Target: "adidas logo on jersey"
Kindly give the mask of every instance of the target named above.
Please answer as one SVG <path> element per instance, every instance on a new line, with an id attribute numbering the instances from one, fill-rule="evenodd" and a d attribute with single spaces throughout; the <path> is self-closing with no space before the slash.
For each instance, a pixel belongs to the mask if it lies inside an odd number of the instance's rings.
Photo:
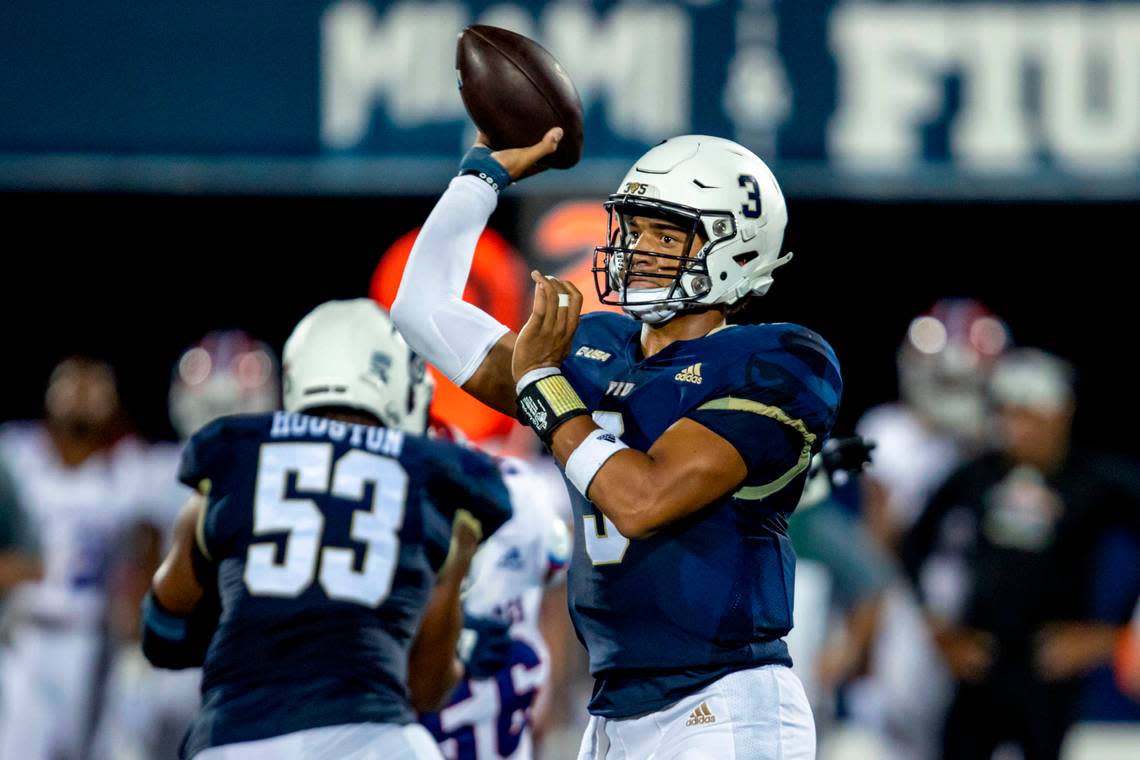
<path id="1" fill-rule="evenodd" d="M 688 726 L 702 725 L 716 722 L 716 717 L 708 707 L 706 702 L 702 702 L 699 707 L 694 710 L 691 714 L 685 725 Z"/>
<path id="2" fill-rule="evenodd" d="M 576 351 L 575 356 L 590 359 L 595 361 L 604 362 L 608 361 L 611 357 L 610 353 L 602 350 L 586 346 L 582 346 Z"/>
<path id="3" fill-rule="evenodd" d="M 497 564 L 498 567 L 510 570 L 523 570 L 523 559 L 521 553 L 517 547 L 511 547 L 500 559 Z"/>
<path id="4" fill-rule="evenodd" d="M 697 363 L 682 370 L 675 375 L 675 380 L 695 384 L 702 384 L 701 367 L 702 363 Z"/>

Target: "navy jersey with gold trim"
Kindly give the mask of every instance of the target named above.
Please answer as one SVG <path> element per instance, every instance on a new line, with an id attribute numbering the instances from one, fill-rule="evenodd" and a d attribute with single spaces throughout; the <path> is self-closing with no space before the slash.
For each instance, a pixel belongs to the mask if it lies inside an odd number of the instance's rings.
<path id="1" fill-rule="evenodd" d="M 437 572 L 447 555 L 454 509 L 462 507 L 481 517 L 488 535 L 511 516 L 509 498 L 495 462 L 478 452 L 385 429 L 296 414 L 280 413 L 222 418 L 192 437 L 184 453 L 180 478 L 188 485 L 208 491 L 208 500 L 198 532 L 199 551 L 215 564 L 222 613 L 203 665 L 202 708 L 188 735 L 183 751 L 189 756 L 203 748 L 270 737 L 321 726 L 369 722 L 405 724 L 415 720 L 406 691 L 408 654 Z"/>
<path id="2" fill-rule="evenodd" d="M 787 323 L 727 326 L 699 339 L 676 342 L 648 359 L 641 358 L 639 322 L 614 313 L 585 314 L 562 369 L 602 427 L 619 434 L 628 446 L 644 452 L 677 420 L 688 417 L 731 442 L 746 463 L 748 475 L 737 491 L 644 539 L 628 541 L 596 508 L 571 488 L 576 520 L 575 550 L 569 577 L 571 615 L 587 651 L 596 682 L 590 712 L 609 717 L 629 717 L 658 710 L 734 670 L 772 663 L 791 664 L 782 637 L 791 629 L 795 556 L 786 534 L 787 518 L 799 500 L 810 459 L 828 437 L 837 413 L 842 385 L 835 353 L 821 337 L 806 328 Z"/>

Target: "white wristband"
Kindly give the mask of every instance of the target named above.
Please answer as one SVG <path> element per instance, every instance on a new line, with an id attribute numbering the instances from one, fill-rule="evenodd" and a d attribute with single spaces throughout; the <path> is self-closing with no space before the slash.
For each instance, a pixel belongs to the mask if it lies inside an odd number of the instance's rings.
<path id="1" fill-rule="evenodd" d="M 612 455 L 629 447 L 612 433 L 599 429 L 590 433 L 572 453 L 567 460 L 564 469 L 566 476 L 579 492 L 586 498 L 588 489 L 597 473 Z"/>
<path id="2" fill-rule="evenodd" d="M 521 394 L 522 390 L 532 383 L 549 376 L 561 374 L 561 370 L 556 367 L 543 367 L 528 371 L 516 384 L 516 396 Z"/>

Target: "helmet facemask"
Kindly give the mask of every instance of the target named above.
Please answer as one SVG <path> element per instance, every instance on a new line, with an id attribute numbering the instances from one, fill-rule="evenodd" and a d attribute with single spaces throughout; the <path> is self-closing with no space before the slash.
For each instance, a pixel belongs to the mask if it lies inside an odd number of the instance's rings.
<path id="1" fill-rule="evenodd" d="M 713 288 L 706 261 L 707 253 L 721 243 L 735 237 L 736 229 L 732 212 L 709 212 L 671 202 L 622 194 L 611 196 L 604 205 L 608 213 L 607 245 L 595 248 L 593 272 L 600 301 L 608 305 L 617 305 L 633 317 L 650 324 L 663 324 L 681 311 L 696 305 L 712 305 L 705 298 Z M 662 220 L 687 233 L 687 240 L 680 254 L 634 249 L 627 244 L 630 238 L 630 219 L 634 217 Z M 648 271 L 633 268 L 637 257 L 651 257 L 659 262 L 670 262 L 670 271 Z M 629 287 L 633 277 L 659 281 L 661 285 L 653 287 Z M 699 237 L 703 244 L 694 251 Z"/>

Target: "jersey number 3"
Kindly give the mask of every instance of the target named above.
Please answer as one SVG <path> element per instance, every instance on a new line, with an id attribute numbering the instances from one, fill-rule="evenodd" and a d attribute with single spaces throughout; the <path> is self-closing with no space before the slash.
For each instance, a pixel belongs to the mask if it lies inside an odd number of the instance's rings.
<path id="1" fill-rule="evenodd" d="M 254 536 L 287 533 L 281 559 L 277 561 L 278 542 L 272 541 L 250 544 L 246 563 L 245 583 L 252 594 L 295 598 L 311 586 L 320 564 L 319 581 L 328 598 L 376 607 L 389 595 L 398 559 L 399 541 L 397 533 L 403 524 L 408 475 L 398 461 L 359 450 L 351 450 L 332 463 L 333 446 L 327 443 L 280 443 L 261 446 L 254 505 Z M 353 511 L 350 536 L 365 546 L 361 570 L 354 569 L 354 550 L 346 547 L 321 547 L 325 516 L 312 498 L 286 498 L 289 473 L 296 474 L 295 492 L 327 495 L 358 502 L 364 500 L 367 483 L 373 485 L 371 502 L 367 510 Z"/>
<path id="2" fill-rule="evenodd" d="M 616 564 L 621 562 L 630 540 L 621 534 L 611 520 L 595 508 L 595 514 L 583 516 L 586 553 L 594 565 Z M 593 420 L 603 429 L 619 437 L 624 433 L 624 421 L 620 411 L 593 411 Z"/>

